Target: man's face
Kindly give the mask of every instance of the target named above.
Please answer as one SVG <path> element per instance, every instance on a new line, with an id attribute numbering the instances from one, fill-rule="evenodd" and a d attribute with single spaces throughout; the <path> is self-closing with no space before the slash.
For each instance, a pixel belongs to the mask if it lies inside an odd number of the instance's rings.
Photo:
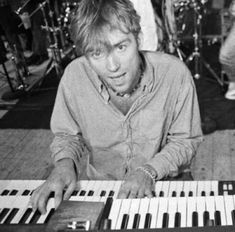
<path id="1" fill-rule="evenodd" d="M 105 35 L 109 43 L 108 49 L 104 46 L 91 52 L 88 52 L 86 56 L 91 66 L 102 80 L 110 87 L 114 90 L 119 93 L 126 93 L 130 92 L 135 85 L 138 80 L 139 76 L 140 58 L 138 51 L 138 45 L 136 39 L 132 33 L 125 33 L 117 29 L 113 30 L 108 30 Z"/>

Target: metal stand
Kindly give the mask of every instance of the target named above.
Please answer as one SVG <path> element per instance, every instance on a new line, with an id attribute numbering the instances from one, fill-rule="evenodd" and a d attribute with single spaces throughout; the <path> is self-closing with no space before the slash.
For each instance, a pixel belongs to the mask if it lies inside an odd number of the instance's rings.
<path id="1" fill-rule="evenodd" d="M 193 7 L 194 27 L 194 32 L 193 36 L 194 40 L 194 48 L 193 52 L 189 55 L 185 62 L 188 66 L 190 62 L 194 62 L 194 71 L 193 75 L 195 79 L 199 79 L 201 76 L 202 70 L 202 66 L 204 66 L 211 74 L 222 87 L 224 84 L 222 80 L 220 78 L 212 68 L 208 62 L 202 57 L 201 52 L 202 45 L 201 44 L 201 39 L 202 35 L 201 30 L 201 23 L 202 15 L 201 10 L 202 7 L 198 0 L 192 0 Z"/>
<path id="2" fill-rule="evenodd" d="M 60 30 L 59 28 L 55 27 L 53 16 L 53 12 L 50 7 L 50 3 L 49 0 L 47 0 L 40 4 L 39 3 L 39 8 L 42 12 L 45 25 L 41 27 L 43 28 L 42 29 L 46 30 L 48 38 L 49 44 L 49 49 L 51 52 L 51 57 L 46 71 L 45 74 L 49 73 L 54 67 L 57 75 L 57 77 L 61 77 L 63 70 L 61 64 L 62 59 L 61 58 L 61 51 L 59 48 L 58 38 L 57 37 L 58 33 Z M 46 4 L 49 10 L 49 21 L 48 18 L 46 16 L 46 12 L 45 8 Z M 52 34 L 53 39 L 52 41 L 51 35 Z"/>

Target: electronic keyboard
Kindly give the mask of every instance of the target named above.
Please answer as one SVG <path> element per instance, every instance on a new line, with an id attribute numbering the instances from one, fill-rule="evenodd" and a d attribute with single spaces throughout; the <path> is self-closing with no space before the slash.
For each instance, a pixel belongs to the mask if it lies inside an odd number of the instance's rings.
<path id="1" fill-rule="evenodd" d="M 47 206 L 47 214 L 41 215 L 39 211 L 33 211 L 29 203 L 30 196 L 36 188 L 44 182 L 43 180 L 0 180 L 0 231 L 12 231 L 16 232 L 21 231 L 41 231 L 81 231 L 81 227 L 70 227 L 70 224 L 76 222 L 71 215 L 63 216 L 63 210 L 68 213 L 72 207 L 82 211 L 74 214 L 83 214 L 83 210 L 88 207 L 97 207 L 98 202 L 100 209 L 95 223 L 89 229 L 89 231 L 121 231 L 161 231 L 184 232 L 209 231 L 228 232 L 235 231 L 235 206 L 234 181 L 158 181 L 155 186 L 155 193 L 153 198 L 130 199 L 117 199 L 117 195 L 123 181 L 93 181 L 82 180 L 77 183 L 77 188 L 73 193 L 68 201 L 63 201 L 60 208 L 55 211 L 53 194 L 50 197 Z M 62 229 L 54 230 L 50 223 L 58 218 L 59 214 L 58 222 L 65 222 Z M 88 214 L 87 221 L 89 221 L 91 212 L 96 211 L 91 209 Z M 85 208 L 80 207 L 81 203 L 85 204 Z"/>

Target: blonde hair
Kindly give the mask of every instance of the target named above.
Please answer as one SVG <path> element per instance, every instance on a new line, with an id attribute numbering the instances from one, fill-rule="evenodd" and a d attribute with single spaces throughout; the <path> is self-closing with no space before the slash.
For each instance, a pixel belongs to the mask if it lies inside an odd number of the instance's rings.
<path id="1" fill-rule="evenodd" d="M 140 23 L 140 17 L 135 10 L 133 4 L 128 0 L 81 0 L 73 16 L 71 23 L 71 35 L 75 45 L 78 54 L 83 55 L 90 51 L 91 51 L 100 46 L 106 46 L 108 43 L 106 36 L 104 32 L 108 29 L 108 30 L 118 29 L 125 33 L 133 33 L 138 43 L 138 36 L 141 30 Z"/>

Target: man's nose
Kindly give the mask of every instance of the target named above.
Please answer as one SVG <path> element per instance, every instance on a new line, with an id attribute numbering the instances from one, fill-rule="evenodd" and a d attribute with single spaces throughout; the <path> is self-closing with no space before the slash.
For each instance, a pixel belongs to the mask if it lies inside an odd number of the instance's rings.
<path id="1" fill-rule="evenodd" d="M 110 54 L 107 59 L 107 69 L 112 72 L 114 72 L 118 70 L 120 66 L 120 62 L 119 60 L 115 55 L 111 54 Z"/>

